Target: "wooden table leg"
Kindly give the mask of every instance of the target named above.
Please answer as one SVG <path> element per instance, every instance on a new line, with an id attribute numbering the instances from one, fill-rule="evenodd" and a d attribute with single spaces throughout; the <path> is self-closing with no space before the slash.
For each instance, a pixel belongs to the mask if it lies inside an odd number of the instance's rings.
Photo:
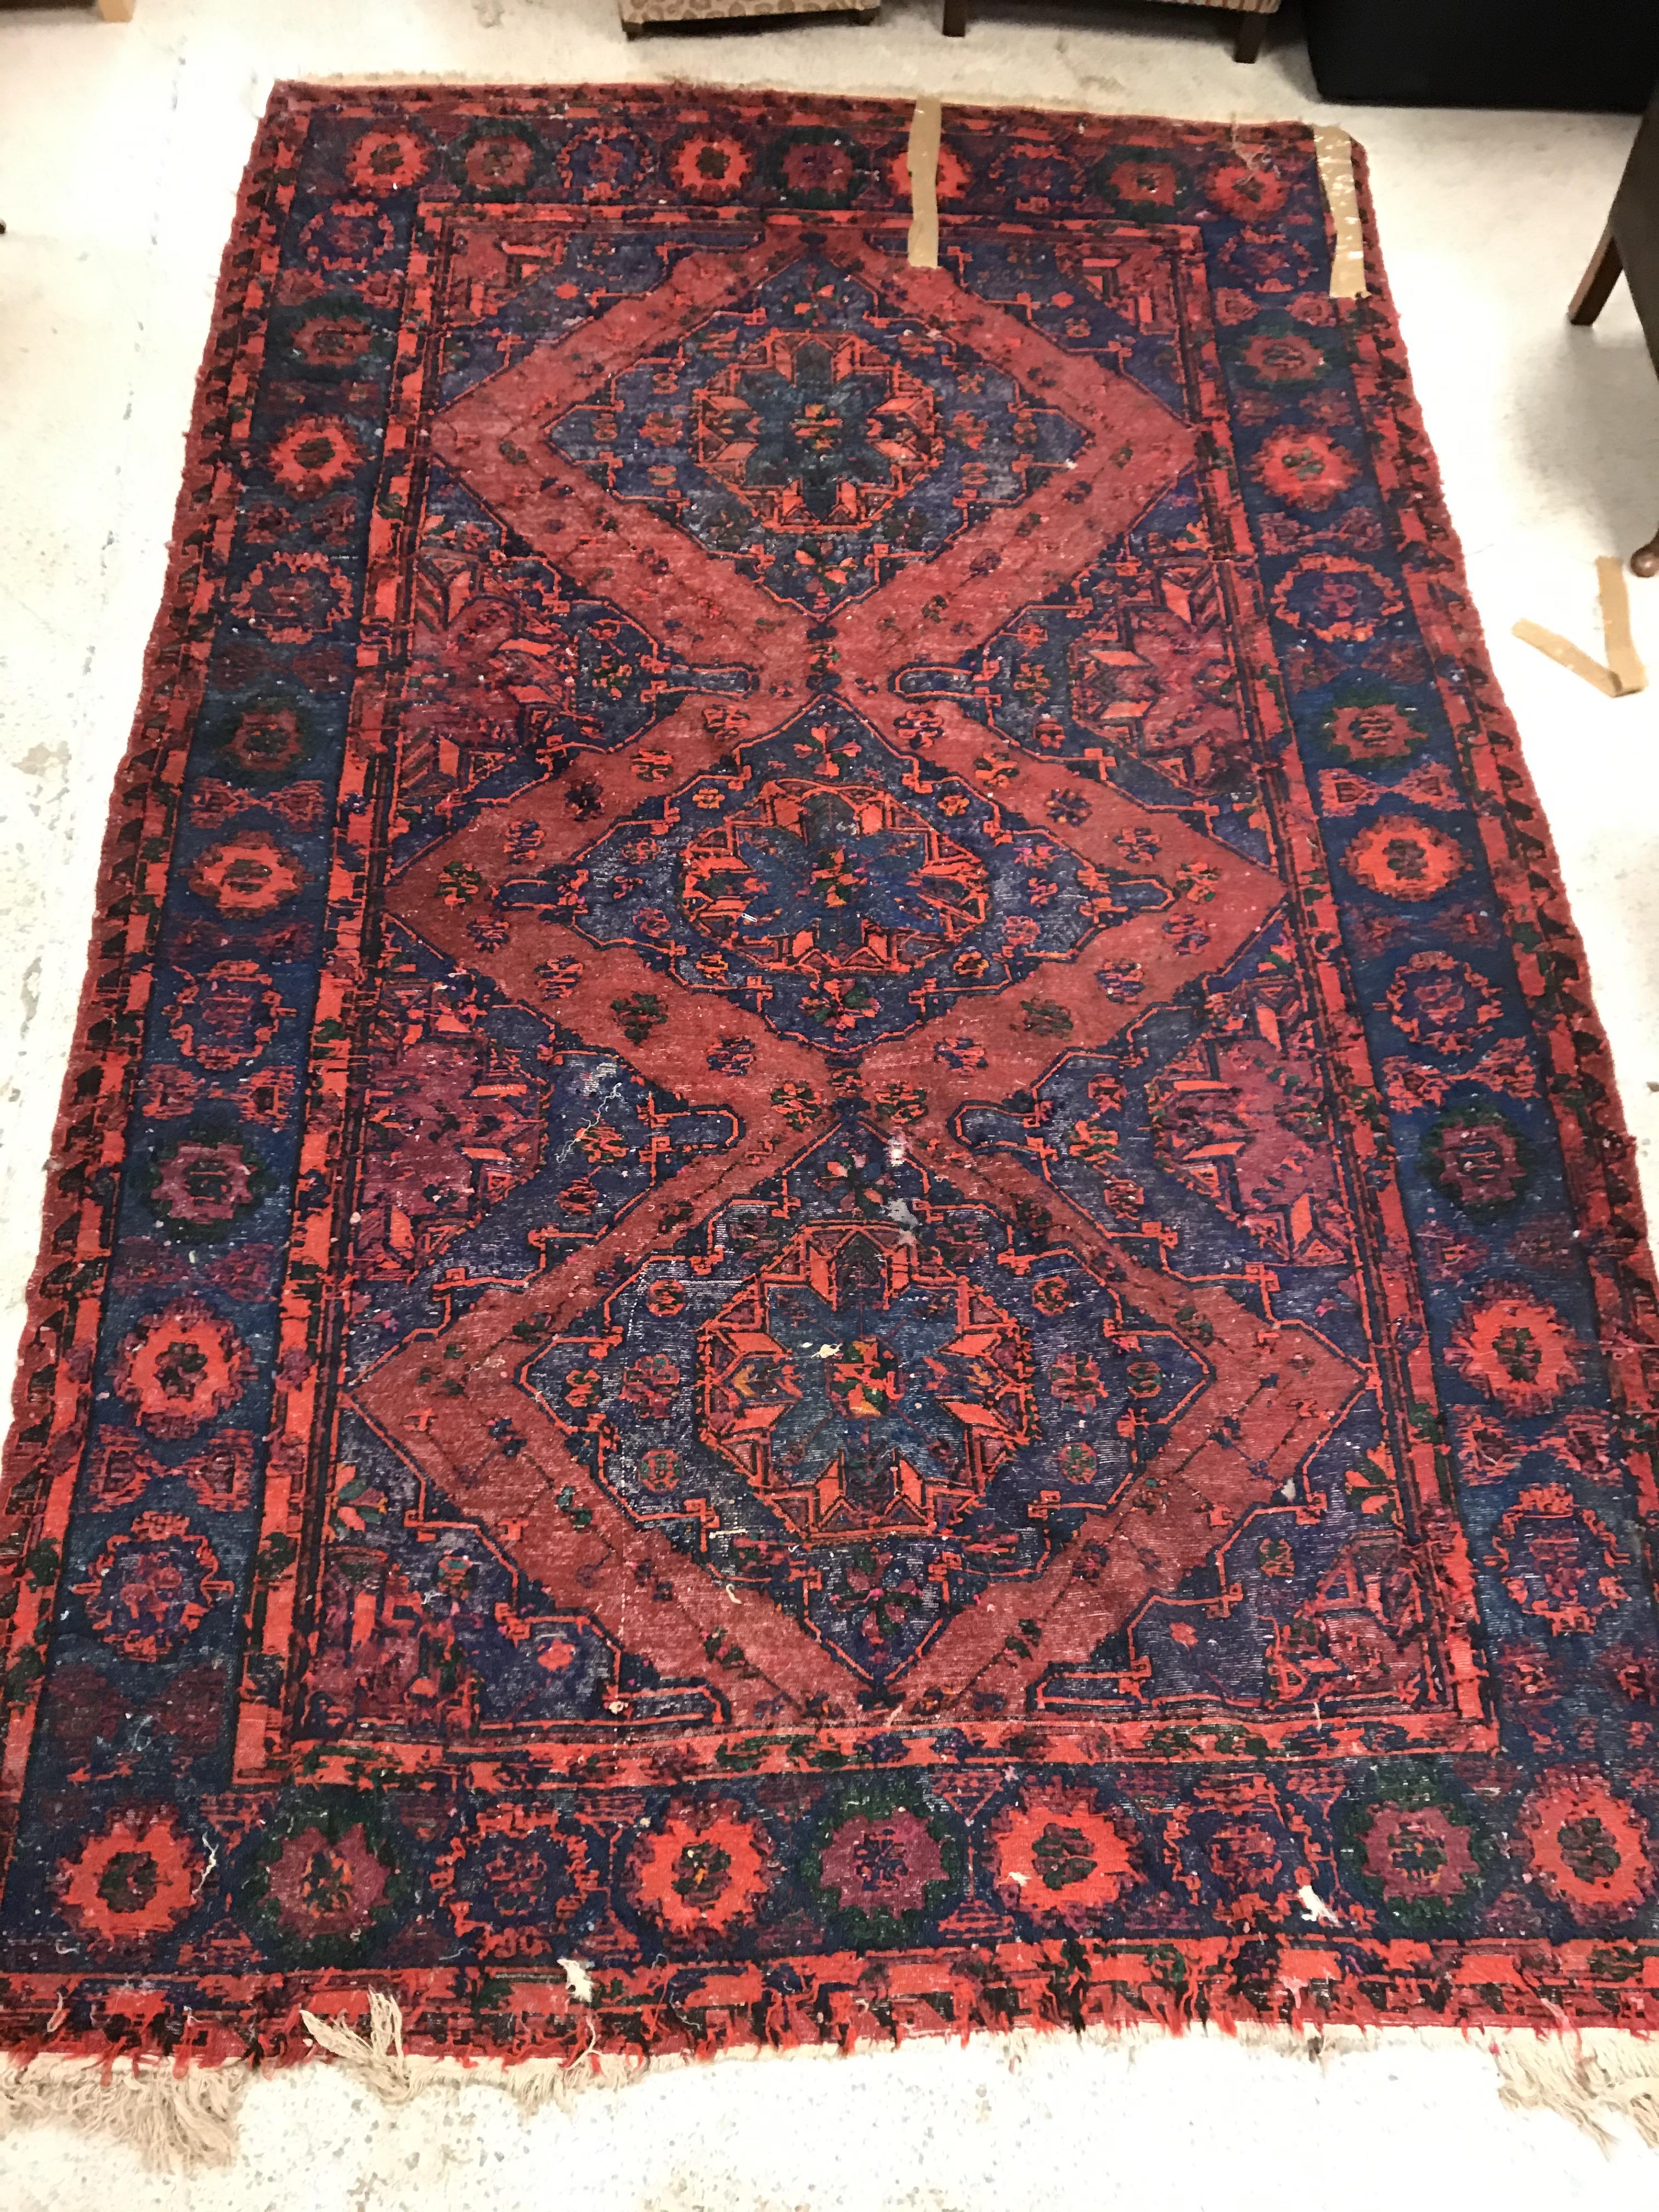
<path id="1" fill-rule="evenodd" d="M 1604 307 L 1622 270 L 1622 258 L 1610 222 L 1596 247 L 1570 306 L 1568 319 L 1572 325 L 1583 326 L 1593 324 Z"/>
<path id="2" fill-rule="evenodd" d="M 136 0 L 95 0 L 98 15 L 105 21 L 123 22 L 131 21 L 133 17 Z"/>
<path id="3" fill-rule="evenodd" d="M 1267 14 L 1246 12 L 1238 14 L 1235 46 L 1235 60 L 1241 64 L 1254 63 L 1258 58 L 1264 42 L 1268 20 Z"/>
<path id="4" fill-rule="evenodd" d="M 945 0 L 942 26 L 943 34 L 951 37 L 964 37 L 967 27 L 967 0 Z"/>

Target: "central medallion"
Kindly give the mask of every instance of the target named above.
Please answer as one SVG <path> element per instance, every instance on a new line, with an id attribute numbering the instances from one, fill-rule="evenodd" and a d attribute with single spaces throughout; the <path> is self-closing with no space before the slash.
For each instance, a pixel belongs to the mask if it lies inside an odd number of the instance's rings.
<path id="1" fill-rule="evenodd" d="M 592 396 L 558 417 L 545 434 L 556 452 L 583 468 L 617 500 L 643 504 L 781 600 L 823 615 L 864 597 L 910 563 L 930 557 L 998 508 L 1019 503 L 1088 447 L 1089 434 L 1042 398 L 933 321 L 894 307 L 874 287 L 810 248 L 742 301 L 678 331 L 609 377 Z"/>
<path id="2" fill-rule="evenodd" d="M 632 1517 L 659 1531 L 730 1588 L 761 1593 L 860 1678 L 889 1684 L 994 1583 L 1040 1577 L 1060 1547 L 1152 1464 L 1176 1418 L 1210 1380 L 1206 1359 L 1185 1338 L 1150 1322 L 1069 1249 L 1022 1249 L 1017 1224 L 911 1160 L 895 1159 L 885 1138 L 847 1109 L 837 1128 L 687 1236 L 680 1250 L 652 1255 L 529 1364 L 523 1379 L 561 1429 L 568 1449 Z"/>
<path id="3" fill-rule="evenodd" d="M 762 1015 L 780 1034 L 819 1047 L 862 1048 L 945 1012 L 963 994 L 991 994 L 1073 954 L 1091 935 L 1170 904 L 1176 894 L 1152 865 L 1117 870 L 1085 861 L 1051 832 L 1030 828 L 1000 804 L 924 763 L 894 752 L 857 714 L 830 696 L 664 799 L 646 801 L 574 860 L 501 884 L 501 908 L 539 910 L 602 945 L 625 945 L 690 991 L 717 992 Z"/>
<path id="4" fill-rule="evenodd" d="M 979 1498 L 1000 1462 L 1038 1431 L 1029 1335 L 1008 1314 L 961 1276 L 918 1254 L 915 1235 L 889 1224 L 831 1224 L 805 1229 L 702 1331 L 697 1349 L 703 1396 L 702 1431 L 805 1543 L 944 1533 Z"/>
<path id="5" fill-rule="evenodd" d="M 932 389 L 896 360 L 854 332 L 775 332 L 693 397 L 691 449 L 698 464 L 725 484 L 769 531 L 865 529 L 931 472 L 939 458 L 939 413 Z"/>
<path id="6" fill-rule="evenodd" d="M 981 927 L 992 911 L 991 880 L 987 866 L 878 786 L 792 781 L 767 784 L 754 804 L 690 841 L 681 867 L 677 906 L 687 922 L 763 968 L 804 975 L 908 974 Z"/>

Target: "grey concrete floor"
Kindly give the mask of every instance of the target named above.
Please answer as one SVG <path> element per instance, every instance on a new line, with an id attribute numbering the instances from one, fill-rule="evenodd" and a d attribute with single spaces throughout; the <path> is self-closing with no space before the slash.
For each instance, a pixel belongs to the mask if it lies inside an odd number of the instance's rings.
<path id="1" fill-rule="evenodd" d="M 43 1165 L 83 965 L 98 848 L 161 582 L 191 392 L 237 184 L 271 79 L 353 74 L 558 82 L 665 80 L 1003 101 L 1225 119 L 1303 117 L 1342 123 L 1370 148 L 1382 240 L 1424 406 L 1492 649 L 1559 845 L 1650 1187 L 1659 1151 L 1659 691 L 1613 703 L 1509 638 L 1511 622 L 1528 614 L 1598 647 L 1593 557 L 1644 538 L 1659 516 L 1659 392 L 1622 292 L 1594 332 L 1568 332 L 1561 311 L 1602 222 L 1632 131 L 1623 118 L 1323 108 L 1296 40 L 1281 26 L 1255 68 L 1237 68 L 1214 23 L 1197 10 L 988 5 L 963 42 L 943 40 L 930 0 L 884 0 L 879 19 L 623 40 L 609 0 L 140 0 L 130 27 L 101 27 L 88 7 L 28 7 L 0 22 L 0 1365 L 9 1366 L 38 1231 Z M 1133 2054 L 1053 2040 L 1013 2061 L 995 2044 L 923 2047 L 844 2063 L 812 2057 L 665 2074 L 526 2124 L 487 2090 L 388 2112 L 323 2068 L 260 2085 L 249 2101 L 239 2165 L 186 2184 L 146 2177 L 129 2153 L 49 2130 L 0 2142 L 0 2185 L 19 2209 L 85 2203 L 113 2186 L 130 2211 L 536 2205 L 648 2212 L 1026 2212 L 1026 2208 L 1382 2206 L 1478 2203 L 1526 2212 L 1651 2203 L 1659 2163 L 1634 2145 L 1611 2160 L 1555 2117 L 1506 2113 L 1480 2050 L 1389 2045 L 1324 2069 L 1198 2039 Z M 1638 641 L 1659 672 L 1659 583 L 1634 587 Z"/>

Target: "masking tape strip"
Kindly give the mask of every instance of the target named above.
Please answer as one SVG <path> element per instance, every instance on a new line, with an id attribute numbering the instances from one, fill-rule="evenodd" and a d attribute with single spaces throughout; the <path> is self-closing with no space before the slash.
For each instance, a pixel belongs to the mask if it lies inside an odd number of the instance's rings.
<path id="1" fill-rule="evenodd" d="M 1512 634 L 1569 672 L 1574 673 L 1610 698 L 1620 696 L 1616 680 L 1611 672 L 1571 641 L 1525 618 L 1514 623 Z"/>
<path id="2" fill-rule="evenodd" d="M 1367 293 L 1363 232 L 1354 177 L 1352 140 L 1348 133 L 1335 125 L 1316 125 L 1312 130 L 1318 172 L 1333 219 L 1334 234 L 1328 295 L 1334 298 L 1361 297 Z"/>
<path id="3" fill-rule="evenodd" d="M 1629 600 L 1622 562 L 1614 556 L 1600 556 L 1597 562 L 1602 620 L 1608 669 L 1620 696 L 1639 692 L 1647 687 L 1647 672 L 1637 652 L 1632 636 Z"/>
<path id="4" fill-rule="evenodd" d="M 1608 665 L 1605 666 L 1571 641 L 1525 618 L 1513 624 L 1513 634 L 1611 699 L 1642 692 L 1647 687 L 1647 672 L 1635 648 L 1632 636 L 1628 597 L 1621 562 L 1613 556 L 1600 556 L 1596 562 L 1605 646 Z"/>
<path id="5" fill-rule="evenodd" d="M 908 260 L 911 266 L 927 268 L 939 267 L 937 173 L 941 131 L 941 104 L 937 99 L 918 99 L 914 108 L 908 149 L 912 215 L 908 234 Z"/>

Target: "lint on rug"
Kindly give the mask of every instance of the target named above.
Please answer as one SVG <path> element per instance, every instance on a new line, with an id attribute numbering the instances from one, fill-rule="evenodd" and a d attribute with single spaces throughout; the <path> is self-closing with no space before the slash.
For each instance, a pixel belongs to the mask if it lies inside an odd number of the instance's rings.
<path id="1" fill-rule="evenodd" d="M 286 88 L 261 129 L 223 270 L 163 609 L 114 811 L 9 1465 L 0 2040 L 15 2052 L 277 2060 L 312 2048 L 303 2027 L 395 2003 L 410 2053 L 555 2060 L 1040 2027 L 1650 2026 L 1655 2014 L 1654 1298 L 1630 1154 L 1547 833 L 1482 650 L 1365 211 L 1363 291 L 1332 297 L 1333 226 L 1310 131 L 945 109 L 936 161 L 937 268 L 912 255 L 908 105 L 690 91 Z"/>

